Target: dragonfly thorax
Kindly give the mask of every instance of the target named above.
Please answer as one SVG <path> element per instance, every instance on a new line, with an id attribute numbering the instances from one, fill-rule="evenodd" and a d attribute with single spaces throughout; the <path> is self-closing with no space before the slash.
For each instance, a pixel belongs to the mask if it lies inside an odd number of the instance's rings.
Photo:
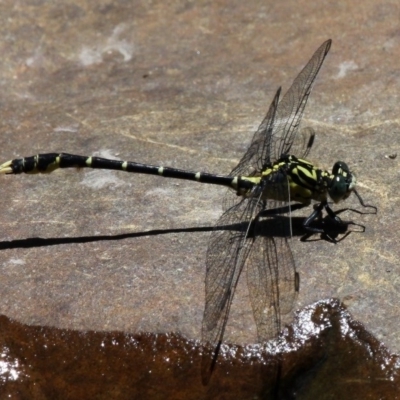
<path id="1" fill-rule="evenodd" d="M 293 201 L 305 204 L 310 204 L 312 199 L 319 202 L 326 201 L 329 197 L 336 203 L 346 199 L 350 195 L 354 188 L 356 183 L 356 179 L 344 162 L 336 162 L 331 173 L 316 167 L 310 162 L 292 155 L 285 155 L 274 163 L 264 168 L 261 175 L 249 177 L 240 177 L 239 181 L 243 183 L 237 194 L 246 197 L 250 197 L 258 193 L 262 192 L 261 198 L 264 200 Z M 252 184 L 251 188 L 244 184 Z"/>

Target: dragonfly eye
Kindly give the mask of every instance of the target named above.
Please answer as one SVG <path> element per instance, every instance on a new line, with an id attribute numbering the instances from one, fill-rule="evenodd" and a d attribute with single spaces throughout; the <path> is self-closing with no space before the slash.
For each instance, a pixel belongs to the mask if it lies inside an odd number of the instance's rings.
<path id="1" fill-rule="evenodd" d="M 349 197 L 350 194 L 355 185 L 355 177 L 351 173 L 346 163 L 338 161 L 334 165 L 332 169 L 332 173 L 333 177 L 328 187 L 328 191 L 330 198 L 336 203 Z"/>
<path id="2" fill-rule="evenodd" d="M 334 165 L 332 169 L 332 174 L 336 176 L 337 175 L 339 174 L 344 176 L 349 175 L 351 175 L 349 168 L 346 163 L 345 163 L 341 161 L 337 161 Z"/>

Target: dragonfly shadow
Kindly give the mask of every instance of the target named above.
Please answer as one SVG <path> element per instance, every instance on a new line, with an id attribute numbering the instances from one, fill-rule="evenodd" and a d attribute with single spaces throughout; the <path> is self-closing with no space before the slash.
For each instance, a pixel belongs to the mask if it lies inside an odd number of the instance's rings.
<path id="1" fill-rule="evenodd" d="M 206 232 L 212 231 L 214 227 L 210 226 L 206 227 L 181 228 L 171 229 L 157 229 L 148 231 L 136 232 L 112 235 L 81 236 L 77 237 L 47 238 L 42 238 L 38 237 L 0 242 L 0 250 L 19 248 L 29 248 L 53 246 L 57 245 L 68 244 L 86 243 L 106 241 L 117 241 L 126 239 L 161 235 L 175 233 Z"/>
<path id="2" fill-rule="evenodd" d="M 343 220 L 339 223 L 331 218 L 328 214 L 324 218 L 322 215 L 310 224 L 309 227 L 324 231 L 320 234 L 307 232 L 304 225 L 306 218 L 302 216 L 290 216 L 290 213 L 305 207 L 307 207 L 301 204 L 296 204 L 279 208 L 263 210 L 249 228 L 249 237 L 254 236 L 255 232 L 254 227 L 257 222 L 256 235 L 268 237 L 300 237 L 303 242 L 323 240 L 336 243 L 342 240 L 352 232 L 364 232 L 366 228 L 362 225 L 351 221 Z M 234 224 L 230 226 L 218 226 L 214 229 L 225 230 L 230 230 L 247 231 L 249 221 L 245 221 L 239 224 Z M 335 216 L 347 211 L 355 212 L 359 214 L 369 214 L 355 209 L 345 208 L 335 212 Z"/>
<path id="3" fill-rule="evenodd" d="M 262 236 L 271 237 L 301 237 L 301 241 L 310 241 L 323 240 L 330 241 L 329 237 L 336 237 L 342 234 L 346 235 L 338 240 L 343 240 L 345 236 L 352 232 L 347 229 L 349 225 L 359 226 L 361 229 L 356 231 L 363 231 L 363 226 L 352 222 L 344 222 L 339 225 L 327 216 L 320 220 L 315 222 L 315 226 L 323 228 L 328 235 L 321 234 L 320 238 L 308 239 L 316 235 L 306 233 L 303 225 L 304 217 L 294 217 L 279 214 L 287 212 L 286 206 L 280 209 L 263 211 L 261 217 L 269 216 L 271 218 L 262 218 L 257 225 L 257 234 Z M 6 241 L 0 242 L 0 250 L 14 249 L 19 248 L 31 248 L 52 246 L 66 244 L 77 244 L 106 241 L 117 241 L 127 239 L 179 233 L 211 232 L 214 230 L 221 230 L 242 231 L 248 229 L 249 221 L 244 221 L 240 223 L 221 226 L 209 226 L 166 229 L 161 229 L 112 235 L 105 235 L 52 238 L 44 238 L 38 237 Z M 254 236 L 254 221 L 248 233 Z M 349 210 L 347 209 L 342 209 L 338 213 Z M 292 210 L 297 209 L 292 206 Z"/>

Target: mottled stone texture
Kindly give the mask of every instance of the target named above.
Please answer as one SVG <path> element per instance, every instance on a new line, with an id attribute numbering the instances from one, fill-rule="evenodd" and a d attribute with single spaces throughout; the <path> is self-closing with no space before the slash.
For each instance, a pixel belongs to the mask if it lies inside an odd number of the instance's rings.
<path id="1" fill-rule="evenodd" d="M 359 191 L 365 201 L 379 207 L 378 215 L 342 214 L 343 219 L 352 219 L 366 226 L 365 233 L 353 233 L 336 245 L 320 240 L 303 243 L 297 235 L 290 241 L 302 281 L 296 309 L 326 297 L 340 297 L 355 317 L 392 351 L 400 352 L 399 322 L 400 278 L 398 233 L 400 229 L 399 158 L 386 157 L 399 151 L 400 35 L 398 2 L 266 1 L 88 1 L 49 2 L 38 0 L 4 1 L 0 3 L 0 107 L 0 161 L 41 152 L 59 151 L 116 158 L 227 174 L 239 160 L 280 85 L 285 91 L 319 45 L 328 38 L 333 38 L 333 46 L 317 79 L 303 118 L 303 126 L 312 126 L 318 134 L 310 159 L 323 168 L 330 168 L 337 159 L 346 161 L 358 177 Z M 220 214 L 224 190 L 194 183 L 107 171 L 65 170 L 46 176 L 0 176 L 1 204 L 0 313 L 26 324 L 81 330 L 117 330 L 125 332 L 179 332 L 191 339 L 199 339 L 204 301 L 205 257 L 209 232 Z M 232 308 L 225 339 L 237 343 L 253 343 L 256 337 L 244 275 Z M 354 196 L 345 205 L 360 207 Z M 307 216 L 311 210 L 303 210 L 295 216 Z"/>

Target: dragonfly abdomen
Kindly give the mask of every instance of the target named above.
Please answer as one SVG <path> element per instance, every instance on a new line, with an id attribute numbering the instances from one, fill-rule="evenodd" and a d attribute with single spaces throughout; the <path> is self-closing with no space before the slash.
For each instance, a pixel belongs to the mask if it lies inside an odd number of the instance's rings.
<path id="1" fill-rule="evenodd" d="M 0 173 L 7 174 L 18 174 L 25 173 L 29 174 L 50 173 L 59 168 L 87 168 L 117 170 L 128 172 L 162 176 L 163 177 L 195 181 L 203 183 L 226 186 L 238 191 L 242 189 L 246 191 L 253 187 L 255 183 L 248 180 L 241 179 L 240 177 L 219 175 L 202 172 L 197 172 L 189 171 L 167 167 L 144 164 L 128 161 L 108 159 L 98 157 L 77 155 L 65 153 L 47 153 L 8 161 L 0 165 Z"/>

